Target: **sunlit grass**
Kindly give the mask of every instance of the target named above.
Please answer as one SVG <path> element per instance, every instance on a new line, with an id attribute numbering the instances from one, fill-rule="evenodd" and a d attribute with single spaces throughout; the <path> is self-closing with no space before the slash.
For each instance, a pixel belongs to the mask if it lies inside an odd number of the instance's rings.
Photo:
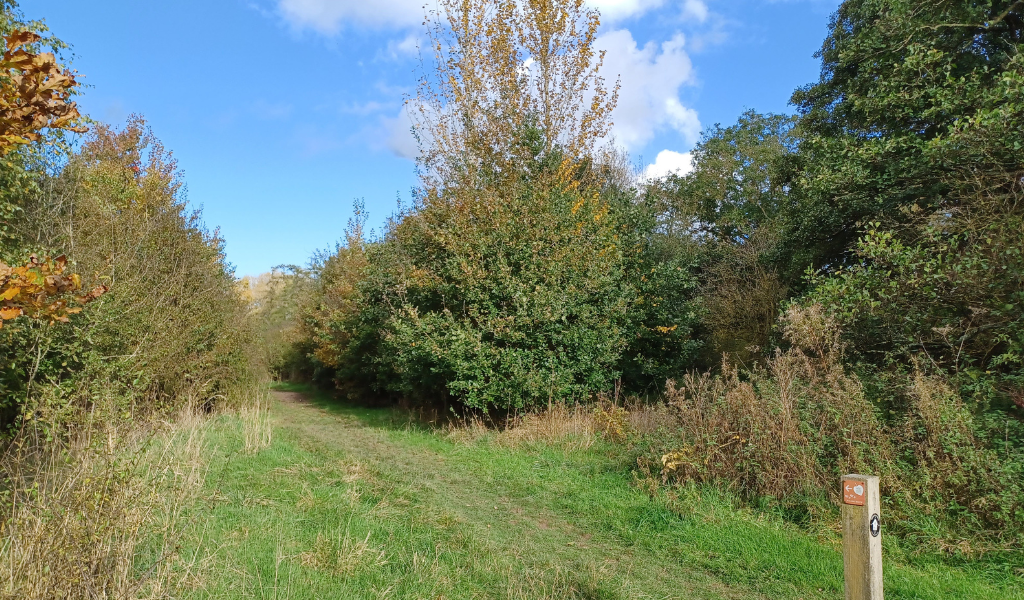
<path id="1" fill-rule="evenodd" d="M 727 495 L 709 488 L 686 488 L 671 496 L 662 490 L 652 496 L 634 483 L 616 448 L 597 438 L 583 445 L 577 436 L 563 441 L 508 444 L 495 432 L 461 437 L 415 425 L 397 411 L 348 408 L 320 396 L 311 404 L 276 403 L 271 412 L 274 433 L 267 449 L 247 455 L 236 426 L 213 430 L 225 458 L 211 473 L 203 552 L 211 565 L 194 598 L 260 598 L 837 598 L 842 596 L 842 564 L 839 550 L 778 519 L 740 507 Z M 916 568 L 890 561 L 885 568 L 887 598 L 1023 598 L 1020 578 L 994 576 L 940 564 Z"/>

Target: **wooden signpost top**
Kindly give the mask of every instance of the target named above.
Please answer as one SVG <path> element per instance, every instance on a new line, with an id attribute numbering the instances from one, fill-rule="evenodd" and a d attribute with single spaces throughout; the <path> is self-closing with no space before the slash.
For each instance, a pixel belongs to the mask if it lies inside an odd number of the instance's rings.
<path id="1" fill-rule="evenodd" d="M 844 479 L 842 483 L 843 489 L 843 500 L 844 504 L 856 506 L 864 506 L 866 501 L 866 482 L 861 480 L 849 479 Z"/>

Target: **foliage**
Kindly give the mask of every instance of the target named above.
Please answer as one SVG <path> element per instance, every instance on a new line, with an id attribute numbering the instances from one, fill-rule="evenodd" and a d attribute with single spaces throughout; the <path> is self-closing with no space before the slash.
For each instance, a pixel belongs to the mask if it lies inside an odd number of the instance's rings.
<path id="1" fill-rule="evenodd" d="M 883 503 L 894 533 L 912 540 L 918 547 L 968 556 L 989 551 L 1019 551 L 1024 524 L 1021 449 L 993 447 L 977 434 L 979 424 L 945 378 L 916 371 L 897 392 L 905 407 L 899 418 L 886 418 L 874 403 L 860 377 L 844 368 L 840 327 L 818 306 L 789 309 L 783 323 L 791 349 L 776 354 L 766 365 L 743 373 L 727 364 L 723 375 L 688 374 L 679 388 L 671 384 L 667 397 L 676 414 L 670 428 L 682 432 L 682 439 L 660 457 L 665 481 L 725 482 L 750 498 L 769 497 L 795 515 L 822 514 L 818 501 L 838 502 L 837 478 L 849 472 L 869 472 L 881 475 Z"/>
<path id="2" fill-rule="evenodd" d="M 816 515 L 815 489 L 830 489 L 842 469 L 870 468 L 883 476 L 888 513 L 900 518 L 899 533 L 927 548 L 967 554 L 980 550 L 1021 550 L 1020 477 L 1024 445 L 1021 302 L 1022 286 L 1021 140 L 1024 113 L 1018 100 L 1024 76 L 1020 55 L 1024 5 L 1016 2 L 961 3 L 848 0 L 838 9 L 822 51 L 822 80 L 796 92 L 797 120 L 746 113 L 734 127 L 711 129 L 695 150 L 693 173 L 661 183 L 668 223 L 699 255 L 703 335 L 714 352 L 729 354 L 719 374 L 687 375 L 684 393 L 675 393 L 681 442 L 666 443 L 663 468 L 669 479 L 728 482 L 753 498 L 762 495 Z M 828 359 L 791 337 L 793 316 L 819 314 L 818 332 L 841 332 Z M 851 437 L 872 442 L 860 450 L 843 446 Z M 776 326 L 775 315 L 789 300 L 790 314 Z"/>
<path id="3" fill-rule="evenodd" d="M 406 396 L 453 397 L 472 407 L 520 408 L 567 397 L 581 398 L 610 385 L 626 341 L 627 307 L 636 294 L 626 283 L 622 257 L 627 240 L 619 240 L 615 216 L 597 188 L 590 165 L 595 145 L 608 131 L 618 89 L 608 90 L 600 73 L 603 57 L 594 47 L 600 17 L 580 0 L 443 2 L 429 26 L 433 63 L 425 72 L 415 101 L 423 180 L 418 209 L 393 228 L 388 260 L 406 272 L 395 283 L 398 303 L 389 311 L 382 355 L 384 368 L 398 376 L 389 390 Z"/>
<path id="4" fill-rule="evenodd" d="M 610 114 L 617 102 L 617 86 L 609 91 L 600 75 L 604 54 L 593 48 L 600 22 L 598 11 L 587 8 L 582 0 L 444 0 L 427 18 L 431 62 L 424 62 L 417 96 L 406 103 L 420 144 L 422 181 L 428 194 L 443 188 L 473 190 L 483 186 L 498 187 L 503 176 L 515 181 L 527 163 L 558 148 L 569 162 L 581 161 L 592 154 L 596 142 L 604 137 L 610 128 Z M 532 128 L 540 131 L 539 146 L 521 143 L 521 135 Z"/>
<path id="5" fill-rule="evenodd" d="M 1024 265 L 1021 261 L 1024 225 L 1020 214 L 1001 214 L 984 224 L 976 211 L 968 223 L 935 214 L 910 232 L 872 229 L 858 242 L 857 253 L 862 265 L 846 269 L 827 279 L 819 275 L 811 279 L 818 285 L 809 298 L 824 303 L 849 329 L 849 339 L 865 359 L 887 368 L 897 368 L 919 355 L 933 367 L 945 371 L 979 400 L 998 400 L 1006 410 L 1024 385 L 1024 325 L 1019 308 L 1024 300 Z"/>
<path id="6" fill-rule="evenodd" d="M 706 481 L 725 480 L 744 493 L 780 498 L 834 488 L 833 482 L 840 474 L 854 472 L 876 472 L 893 453 L 882 434 L 880 422 L 859 381 L 844 371 L 839 330 L 824 317 L 819 307 L 801 311 L 791 309 L 785 320 L 790 339 L 796 346 L 771 358 L 765 367 L 757 367 L 741 376 L 738 367 L 725 363 L 721 377 L 709 373 L 685 375 L 679 387 L 671 383 L 666 398 L 677 411 L 678 426 L 683 434 L 683 445 L 662 457 L 665 477 Z"/>
<path id="7" fill-rule="evenodd" d="M 302 378 L 309 348 L 303 327 L 308 300 L 313 293 L 316 282 L 309 271 L 295 266 L 283 266 L 254 278 L 244 276 L 240 282 L 246 302 L 252 307 L 251 315 L 257 326 L 260 338 L 259 346 L 266 354 L 264 361 L 273 374 L 280 379 L 298 380 Z"/>
<path id="8" fill-rule="evenodd" d="M 794 118 L 782 115 L 762 115 L 749 110 L 731 127 L 716 126 L 705 132 L 693 152 L 693 170 L 684 176 L 672 176 L 656 185 L 656 193 L 665 197 L 664 219 L 673 237 L 684 239 L 682 252 L 694 256 L 699 272 L 702 335 L 707 341 L 702 362 L 715 365 L 725 353 L 745 365 L 769 355 L 780 303 L 789 297 L 802 270 L 791 263 L 793 242 L 785 237 L 795 204 L 792 187 L 799 169 L 798 136 L 794 129 Z M 667 373 L 665 379 L 678 377 L 686 368 Z"/>
<path id="9" fill-rule="evenodd" d="M 608 199 L 611 213 L 619 224 L 616 233 L 620 247 L 625 248 L 622 258 L 625 280 L 637 295 L 628 307 L 629 329 L 626 336 L 627 345 L 617 367 L 621 374 L 618 389 L 627 393 L 648 395 L 660 393 L 666 381 L 693 366 L 704 346 L 696 333 L 702 314 L 698 302 L 700 280 L 694 275 L 702 259 L 695 247 L 666 230 L 661 197 L 656 193 L 646 189 L 641 195 L 618 183 L 606 185 L 603 196 Z"/>
<path id="10" fill-rule="evenodd" d="M 657 234 L 658 214 L 609 152 L 599 153 L 595 145 L 607 132 L 618 89 L 608 90 L 599 74 L 603 56 L 593 48 L 599 17 L 579 0 L 517 2 L 482 0 L 445 3 L 430 16 L 431 54 L 416 98 L 409 101 L 421 145 L 421 186 L 415 207 L 394 219 L 380 241 L 367 242 L 359 209 L 342 245 L 317 267 L 317 288 L 304 321 L 314 366 L 332 372 L 336 385 L 353 395 L 382 395 L 428 402 L 453 400 L 471 408 L 523 409 L 565 399 L 584 400 L 611 387 L 624 371 L 638 388 L 658 387 L 666 374 L 694 355 L 691 263 L 665 254 Z"/>
<path id="11" fill-rule="evenodd" d="M 175 164 L 142 121 L 135 118 L 120 132 L 99 124 L 79 150 L 53 175 L 41 174 L 37 192 L 21 199 L 14 233 L 41 246 L 67 251 L 69 269 L 73 267 L 85 287 L 110 287 L 81 314 L 70 316 L 70 323 L 57 328 L 21 320 L 11 321 L 0 332 L 5 338 L 0 352 L 5 368 L 0 374 L 0 388 L 5 406 L 4 425 L 14 424 L 26 405 L 54 424 L 73 418 L 76 410 L 106 410 L 119 417 L 145 414 L 186 404 L 202 406 L 224 401 L 238 381 L 257 377 L 262 363 L 253 344 L 254 334 L 247 316 L 248 308 L 223 257 L 222 240 L 204 229 L 198 215 L 187 210 Z"/>
<path id="12" fill-rule="evenodd" d="M 14 145 L 25 144 L 43 139 L 40 131 L 47 128 L 83 132 L 87 129 L 76 124 L 80 117 L 76 104 L 70 99 L 77 84 L 73 73 L 60 67 L 53 53 L 31 53 L 23 47 L 42 41 L 41 35 L 28 31 L 16 31 L 4 36 L 6 49 L 0 61 L 0 155 L 6 155 Z"/>
<path id="13" fill-rule="evenodd" d="M 312 345 L 311 354 L 318 367 L 332 373 L 332 379 L 338 387 L 353 395 L 363 395 L 374 388 L 375 381 L 369 361 L 376 357 L 381 333 L 376 312 L 370 311 L 364 295 L 370 274 L 368 253 L 371 249 L 364 231 L 366 216 L 362 201 L 354 203 L 354 214 L 345 231 L 345 241 L 315 267 L 318 275 L 312 301 L 304 314 L 303 331 Z"/>
<path id="14" fill-rule="evenodd" d="M 1007 2 L 976 4 L 877 2 L 846 2 L 834 19 L 833 31 L 822 52 L 825 68 L 822 82 L 795 95 L 804 112 L 807 197 L 819 207 L 805 214 L 827 233 L 832 225 L 821 210 L 845 220 L 843 258 L 829 264 L 809 281 L 818 288 L 808 301 L 820 302 L 841 319 L 860 359 L 887 372 L 907 372 L 907 366 L 920 359 L 953 377 L 952 383 L 979 402 L 978 411 L 997 410 L 992 419 L 1014 418 L 1014 398 L 1020 396 L 1024 331 L 1019 317 L 1022 295 L 1021 232 L 1023 228 L 1020 181 L 1024 162 L 1020 141 L 1024 128 L 1024 107 L 1018 99 L 1024 86 L 1024 61 L 1020 55 L 1024 5 Z"/>
<path id="15" fill-rule="evenodd" d="M 14 598 L 166 596 L 169 586 L 191 577 L 190 565 L 175 556 L 182 533 L 190 527 L 179 519 L 202 481 L 204 450 L 196 410 L 250 403 L 262 381 L 262 366 L 244 300 L 223 255 L 223 241 L 204 227 L 197 212 L 188 211 L 175 163 L 138 117 L 120 132 L 102 124 L 77 148 L 62 133 L 81 130 L 72 96 L 75 76 L 57 65 L 54 56 L 16 48 L 25 43 L 63 49 L 61 41 L 22 33 L 27 28 L 12 2 L 0 1 L 0 30 L 10 35 L 0 80 L 0 219 L 0 429 L 0 526 L 6 537 L 0 552 L 0 596 Z M 248 451 L 269 443 L 265 414 L 257 408 L 243 411 Z M 153 432 L 154 417 L 172 418 L 177 425 Z"/>
<path id="16" fill-rule="evenodd" d="M 718 125 L 706 131 L 692 153 L 693 169 L 684 176 L 671 175 L 665 185 L 665 193 L 671 198 L 671 213 L 690 234 L 702 240 L 740 246 L 763 228 L 778 227 L 780 221 L 788 217 L 792 203 L 790 188 L 799 163 L 798 146 L 799 138 L 793 130 L 795 118 L 784 115 L 764 115 L 747 110 L 734 125 L 724 128 Z"/>
<path id="17" fill-rule="evenodd" d="M 386 389 L 404 395 L 451 396 L 473 407 L 520 408 L 563 398 L 584 398 L 611 385 L 616 364 L 626 346 L 627 310 L 637 295 L 624 276 L 622 253 L 616 219 L 598 193 L 581 191 L 559 153 L 537 159 L 514 188 L 509 181 L 499 190 L 480 190 L 470 202 L 442 197 L 403 219 L 392 231 L 380 255 L 400 275 L 383 294 L 395 299 L 385 324 L 381 363 L 394 377 Z"/>
<path id="18" fill-rule="evenodd" d="M 33 254 L 24 266 L 12 268 L 0 261 L 0 328 L 3 323 L 23 315 L 33 318 L 46 318 L 53 322 L 69 323 L 69 315 L 81 312 L 82 308 L 69 306 L 68 296 L 81 289 L 81 277 L 73 273 L 66 276 L 67 258 L 63 255 L 52 260 L 48 259 L 41 261 Z M 83 296 L 77 296 L 73 300 L 83 304 L 96 299 L 108 291 L 108 287 L 101 284 Z"/>
<path id="19" fill-rule="evenodd" d="M 791 234 L 808 261 L 817 266 L 840 267 L 867 224 L 883 215 L 901 222 L 902 209 L 916 208 L 928 213 L 956 204 L 957 173 L 984 172 L 997 165 L 1012 169 L 1019 163 L 1019 118 L 1000 123 L 991 119 L 1000 113 L 1010 117 L 1019 109 L 1013 89 L 1019 74 L 1023 5 L 1010 0 L 970 3 L 966 2 L 887 0 L 846 0 L 830 22 L 831 31 L 819 54 L 822 60 L 822 81 L 797 91 L 792 98 L 800 111 L 801 150 L 806 166 L 799 179 L 801 192 Z M 1003 133 L 983 146 L 969 140 L 979 127 Z"/>

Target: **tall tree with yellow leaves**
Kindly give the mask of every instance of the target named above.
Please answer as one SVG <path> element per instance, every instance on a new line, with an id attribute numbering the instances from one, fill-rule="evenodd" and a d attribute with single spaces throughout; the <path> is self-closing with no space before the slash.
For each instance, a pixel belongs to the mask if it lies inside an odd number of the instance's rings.
<path id="1" fill-rule="evenodd" d="M 622 357 L 633 334 L 629 311 L 638 294 L 627 273 L 627 254 L 637 255 L 636 239 L 605 194 L 601 171 L 593 158 L 610 128 L 618 90 L 601 77 L 603 55 L 594 48 L 600 16 L 579 0 L 442 0 L 436 12 L 427 13 L 429 49 L 423 58 L 423 76 L 416 95 L 407 102 L 420 145 L 420 186 L 415 207 L 392 223 L 382 243 L 369 246 L 359 296 L 362 307 L 346 325 L 327 328 L 348 333 L 329 342 L 343 351 L 331 353 L 341 380 L 357 381 L 361 372 L 376 390 L 409 399 L 454 401 L 475 408 L 520 409 L 567 399 L 583 400 L 614 387 Z"/>
<path id="2" fill-rule="evenodd" d="M 607 135 L 611 126 L 610 115 L 618 99 L 618 84 L 609 88 L 600 73 L 605 55 L 594 48 L 600 18 L 598 11 L 587 8 L 582 0 L 442 0 L 437 9 L 427 14 L 429 50 L 421 56 L 423 70 L 416 96 L 408 100 L 408 107 L 420 145 L 423 182 L 426 190 L 479 185 L 482 174 L 513 177 L 535 158 L 533 149 L 520 144 L 521 134 L 530 127 L 541 133 L 541 153 L 549 154 L 557 148 L 569 169 L 591 157 L 596 143 Z"/>

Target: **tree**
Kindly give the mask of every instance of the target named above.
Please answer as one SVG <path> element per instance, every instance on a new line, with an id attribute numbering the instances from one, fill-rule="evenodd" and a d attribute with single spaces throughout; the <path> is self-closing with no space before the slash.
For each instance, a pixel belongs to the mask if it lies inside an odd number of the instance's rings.
<path id="1" fill-rule="evenodd" d="M 1024 86 L 1024 3 L 1005 1 L 974 3 L 939 1 L 847 0 L 833 18 L 832 33 L 822 49 L 823 79 L 793 96 L 801 110 L 802 151 L 806 162 L 794 239 L 806 239 L 820 271 L 811 298 L 841 316 L 861 359 L 886 369 L 901 370 L 913 361 L 951 375 L 969 394 L 1012 410 L 1015 398 L 1024 397 L 1024 260 L 1024 194 L 1020 185 L 1024 171 L 1024 104 L 1020 100 Z"/>
<path id="2" fill-rule="evenodd" d="M 558 148 L 567 163 L 561 177 L 568 177 L 578 162 L 590 158 L 595 144 L 610 131 L 609 117 L 617 101 L 618 85 L 609 90 L 600 74 L 604 53 L 593 48 L 600 22 L 598 11 L 586 8 L 583 0 L 442 0 L 438 9 L 428 13 L 429 61 L 425 60 L 417 94 L 407 102 L 420 144 L 423 184 L 427 194 L 442 188 L 474 188 L 479 185 L 499 185 L 496 177 L 507 176 L 514 180 L 526 165 L 534 160 L 537 147 L 521 143 L 521 136 L 531 128 L 539 132 L 540 155 Z"/>
<path id="3" fill-rule="evenodd" d="M 390 273 L 365 295 L 386 314 L 380 359 L 386 390 L 408 398 L 454 399 L 473 407 L 525 408 L 568 398 L 583 400 L 612 386 L 630 329 L 629 310 L 638 293 L 628 280 L 624 253 L 637 251 L 620 229 L 620 222 L 598 190 L 583 186 L 566 172 L 567 159 L 557 150 L 545 153 L 542 133 L 532 128 L 516 137 L 534 152 L 532 163 L 514 179 L 503 173 L 500 185 L 474 189 L 447 188 L 408 214 L 388 232 L 383 244 L 370 252 L 371 273 Z"/>
<path id="4" fill-rule="evenodd" d="M 748 110 L 732 127 L 717 126 L 707 131 L 692 152 L 693 170 L 684 176 L 673 176 L 656 186 L 666 200 L 666 218 L 674 236 L 685 240 L 700 267 L 700 286 L 702 334 L 706 341 L 705 362 L 716 365 L 725 352 L 742 365 L 764 357 L 770 346 L 780 307 L 803 275 L 804 264 L 793 264 L 792 241 L 785 237 L 795 204 L 793 185 L 800 171 L 799 138 L 794 130 L 795 118 L 784 115 L 763 115 Z"/>
<path id="5" fill-rule="evenodd" d="M 993 95 L 1007 73 L 1016 71 L 1024 27 L 1024 4 L 1011 0 L 964 2 L 945 0 L 846 0 L 832 18 L 829 35 L 818 55 L 822 60 L 821 81 L 797 91 L 792 98 L 800 113 L 801 152 L 807 164 L 800 183 L 800 202 L 789 237 L 798 243 L 805 260 L 817 266 L 839 267 L 851 254 L 855 242 L 869 223 L 880 216 L 900 220 L 903 209 L 914 207 L 929 212 L 956 201 L 952 174 L 991 164 L 1018 161 L 1019 148 L 1001 146 L 998 156 L 954 154 L 950 136 L 997 103 L 1009 102 L 1011 97 Z"/>
<path id="6" fill-rule="evenodd" d="M 692 286 L 688 270 L 658 268 L 650 243 L 657 220 L 637 206 L 636 190 L 611 184 L 623 179 L 596 149 L 608 132 L 618 91 L 599 76 L 603 57 L 593 47 L 600 18 L 580 0 L 446 0 L 429 17 L 430 48 L 418 94 L 408 102 L 421 148 L 421 182 L 414 207 L 394 219 L 381 240 L 370 244 L 349 240 L 325 265 L 314 330 L 318 361 L 333 364 L 341 385 L 415 400 L 457 402 L 473 408 L 523 409 L 566 399 L 586 400 L 602 390 L 611 390 L 624 369 L 642 378 L 664 377 L 664 370 L 678 360 L 660 361 L 645 353 L 679 349 L 683 361 L 692 354 L 690 311 L 679 311 L 679 301 Z M 635 311 L 642 299 L 648 308 Z"/>
<path id="7" fill-rule="evenodd" d="M 784 115 L 763 115 L 749 110 L 742 115 L 736 124 L 728 127 L 718 125 L 707 131 L 692 152 L 693 170 L 684 176 L 671 176 L 665 184 L 665 191 L 672 200 L 671 212 L 684 222 L 683 227 L 699 239 L 740 246 L 760 229 L 778 227 L 792 210 L 791 186 L 798 171 L 799 157 L 797 152 L 799 139 L 793 130 L 795 118 Z"/>

